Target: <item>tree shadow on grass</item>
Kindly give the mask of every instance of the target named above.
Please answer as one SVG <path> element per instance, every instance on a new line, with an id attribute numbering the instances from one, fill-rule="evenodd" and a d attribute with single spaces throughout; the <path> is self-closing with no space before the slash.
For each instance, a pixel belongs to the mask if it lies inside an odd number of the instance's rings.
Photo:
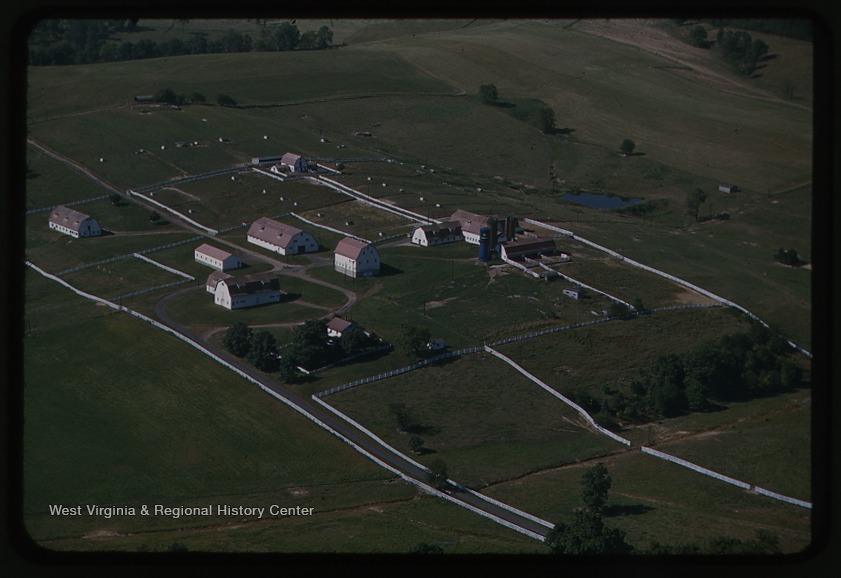
<path id="1" fill-rule="evenodd" d="M 290 292 L 285 292 L 281 294 L 279 303 L 288 303 L 296 301 L 302 297 L 302 293 Z"/>
<path id="2" fill-rule="evenodd" d="M 643 515 L 655 509 L 653 506 L 642 504 L 626 504 L 622 505 L 618 504 L 615 504 L 606 506 L 603 512 L 604 517 L 614 517 L 638 515 Z"/>

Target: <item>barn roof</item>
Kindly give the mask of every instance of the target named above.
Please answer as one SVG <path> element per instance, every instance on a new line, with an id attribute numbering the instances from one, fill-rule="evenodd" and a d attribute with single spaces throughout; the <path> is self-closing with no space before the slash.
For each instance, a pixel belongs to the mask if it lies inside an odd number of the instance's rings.
<path id="1" fill-rule="evenodd" d="M 451 220 L 460 223 L 462 231 L 474 234 L 479 236 L 481 227 L 486 227 L 491 216 L 486 217 L 460 209 L 452 213 Z"/>
<path id="2" fill-rule="evenodd" d="M 248 236 L 253 237 L 280 247 L 286 247 L 291 241 L 294 236 L 304 232 L 296 227 L 279 222 L 267 217 L 262 217 L 254 221 L 248 231 Z"/>
<path id="3" fill-rule="evenodd" d="M 369 246 L 372 247 L 370 243 L 349 237 L 345 237 L 336 245 L 335 253 L 351 259 L 357 259 L 362 251 Z"/>
<path id="4" fill-rule="evenodd" d="M 215 271 L 209 275 L 206 282 L 206 286 L 211 288 L 215 290 L 220 280 L 232 278 L 232 276 L 228 274 L 221 271 Z"/>
<path id="5" fill-rule="evenodd" d="M 514 241 L 509 241 L 503 245 L 506 255 L 510 257 L 524 255 L 541 252 L 550 252 L 556 250 L 555 240 L 538 237 L 532 238 L 524 238 Z"/>
<path id="6" fill-rule="evenodd" d="M 280 287 L 278 278 L 273 276 L 269 273 L 258 274 L 236 277 L 232 277 L 229 279 L 220 279 L 219 282 L 224 282 L 228 287 L 231 295 L 251 294 L 272 291 L 279 291 Z"/>
<path id="7" fill-rule="evenodd" d="M 199 253 L 203 254 L 215 259 L 222 261 L 232 256 L 232 254 L 228 252 L 218 248 L 205 243 L 196 248 L 195 251 Z"/>
<path id="8" fill-rule="evenodd" d="M 354 326 L 353 322 L 337 317 L 333 317 L 327 324 L 327 328 L 334 331 L 341 333 L 345 331 Z"/>
<path id="9" fill-rule="evenodd" d="M 64 206 L 55 206 L 51 212 L 49 222 L 66 227 L 77 232 L 80 230 L 81 224 L 82 222 L 91 217 L 88 215 Z"/>
<path id="10" fill-rule="evenodd" d="M 444 236 L 444 237 L 452 235 L 460 235 L 462 231 L 460 222 L 456 221 L 448 221 L 440 223 L 426 225 L 418 227 L 426 234 L 427 238 L 430 238 Z"/>

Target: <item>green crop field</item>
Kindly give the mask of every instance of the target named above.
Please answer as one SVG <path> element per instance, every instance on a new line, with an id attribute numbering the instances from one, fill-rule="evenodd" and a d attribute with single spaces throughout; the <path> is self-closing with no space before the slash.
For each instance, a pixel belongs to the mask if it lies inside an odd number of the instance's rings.
<path id="1" fill-rule="evenodd" d="M 104 63 L 29 67 L 26 82 L 27 176 L 22 211 L 106 196 L 74 207 L 98 219 L 106 235 L 76 240 L 48 229 L 46 210 L 24 217 L 25 258 L 82 290 L 108 299 L 182 278 L 137 258 L 104 261 L 155 248 L 145 256 L 196 279 L 120 302 L 151 317 L 165 297 L 167 315 L 220 347 L 223 330 L 238 320 L 270 331 L 281 345 L 292 341 L 294 325 L 337 312 L 396 347 L 289 382 L 266 376 L 301 396 L 407 365 L 419 358 L 400 341 L 408 327 L 425 329 L 453 350 L 602 317 L 613 301 L 593 291 L 579 301 L 562 294 L 569 281 L 538 281 L 499 260 L 479 264 L 476 247 L 463 242 L 422 249 L 407 239 L 416 223 L 306 179 L 275 179 L 248 166 L 252 158 L 295 152 L 330 169 L 324 176 L 430 219 L 448 220 L 457 209 L 518 217 L 525 234 L 550 234 L 524 219 L 547 222 L 735 301 L 808 350 L 812 345 L 813 81 L 811 42 L 757 33 L 771 48 L 757 76 L 742 76 L 714 49 L 689 46 L 686 29 L 669 20 L 335 20 L 299 21 L 303 31 L 329 25 L 335 45 L 329 50 L 200 54 Z M 440 545 L 446 553 L 547 553 L 543 544 L 415 489 L 283 405 L 176 339 L 27 271 L 24 281 L 24 525 L 36 543 L 61 551 L 160 551 L 180 545 L 194 551 L 406 553 L 420 543 Z M 403 402 L 418 421 L 422 464 L 441 457 L 451 478 L 549 521 L 568 520 L 580 502 L 580 476 L 593 462 L 605 463 L 614 479 L 606 522 L 627 532 L 628 542 L 642 550 L 652 541 L 675 545 L 722 536 L 750 540 L 760 528 L 775 534 L 784 552 L 798 552 L 810 543 L 809 511 L 732 487 L 638 452 L 644 443 L 797 499 L 811 499 L 812 398 L 806 389 L 646 424 L 623 424 L 630 450 L 587 427 L 573 410 L 496 358 L 479 352 L 326 397 L 399 451 L 409 453 L 409 433 L 399 431 L 389 406 Z M 726 307 L 659 312 L 499 345 L 499 350 L 559 392 L 593 395 L 622 385 L 662 355 L 682 352 L 747 327 L 746 318 Z M 646 307 L 711 303 L 708 298 L 573 240 L 557 238 L 558 249 L 573 256 L 555 270 L 628 302 L 640 299 Z M 193 249 L 204 241 L 240 256 L 247 265 L 234 275 L 273 271 L 280 277 L 283 303 L 233 312 L 216 306 L 203 284 L 211 270 L 193 260 Z M 249 520 L 125 516 L 112 518 L 50 516 L 48 504 L 199 505 L 211 502 L 315 506 L 313 517 Z M 258 38 L 280 21 L 140 20 L 136 32 L 115 31 L 108 42 L 225 37 L 231 30 Z M 246 242 L 247 223 L 268 215 L 313 233 L 321 249 L 312 255 L 282 256 Z M 333 249 L 344 235 L 308 224 L 290 214 L 376 242 L 383 266 L 379 277 L 352 279 L 333 270 Z M 629 211 L 605 210 L 569 203 L 576 191 L 645 201 Z M 149 197 L 223 234 L 213 237 L 127 191 L 142 189 Z M 187 98 L 178 106 L 134 101 L 166 89 Z M 773 256 L 780 247 L 797 250 L 801 266 L 782 265 Z M 497 103 L 483 103 L 478 88 L 490 83 L 498 89 Z M 687 197 L 696 190 L 707 194 L 695 215 L 687 210 Z M 547 106 L 555 116 L 552 130 L 541 130 L 539 117 Z M 622 139 L 634 140 L 635 153 L 621 154 Z M 721 182 L 739 186 L 733 194 L 718 192 Z M 810 361 L 804 356 L 795 362 L 809 377 Z M 218 95 L 231 96 L 234 106 L 217 105 Z"/>

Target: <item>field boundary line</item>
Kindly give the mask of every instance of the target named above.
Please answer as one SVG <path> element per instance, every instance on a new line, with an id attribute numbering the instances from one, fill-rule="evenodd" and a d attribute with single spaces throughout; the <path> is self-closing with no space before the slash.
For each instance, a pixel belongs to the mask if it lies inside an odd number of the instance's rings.
<path id="1" fill-rule="evenodd" d="M 758 494 L 809 509 L 812 509 L 812 503 L 807 501 L 790 497 L 758 487 L 743 481 L 732 478 L 673 455 L 657 450 L 655 450 L 647 446 L 642 446 L 642 452 L 687 468 L 694 471 Z"/>
<path id="2" fill-rule="evenodd" d="M 582 408 L 574 402 L 562 394 L 550 387 L 509 358 L 485 344 L 484 350 L 500 359 L 508 364 L 520 373 L 538 385 L 547 392 L 559 399 L 572 408 L 578 413 L 593 427 L 599 432 L 624 445 L 631 446 L 630 441 L 602 427 Z"/>
<path id="3" fill-rule="evenodd" d="M 195 277 L 176 269 L 169 267 L 138 253 L 133 253 L 132 256 L 155 266 L 172 273 L 180 276 L 186 279 L 191 281 L 195 280 Z"/>

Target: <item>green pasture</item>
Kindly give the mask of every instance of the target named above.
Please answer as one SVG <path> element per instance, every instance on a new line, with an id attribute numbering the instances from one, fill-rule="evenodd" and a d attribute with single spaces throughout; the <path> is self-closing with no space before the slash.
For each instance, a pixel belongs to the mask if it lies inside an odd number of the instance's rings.
<path id="1" fill-rule="evenodd" d="M 735 425 L 729 428 L 719 426 L 717 430 L 706 433 L 701 429 L 699 436 L 671 442 L 667 441 L 656 446 L 660 450 L 738 479 L 795 498 L 810 501 L 812 494 L 812 429 L 811 398 L 808 392 L 801 391 L 791 394 L 758 400 L 749 404 L 731 404 L 722 416 L 710 415 L 696 416 L 697 425 L 710 427 L 715 419 L 726 419 Z M 687 418 L 667 421 L 666 427 L 685 429 L 693 423 Z M 827 459 L 830 457 L 816 452 L 815 459 Z"/>
<path id="2" fill-rule="evenodd" d="M 267 106 L 313 100 L 381 94 L 454 93 L 451 86 L 419 70 L 398 56 L 375 50 L 361 48 L 350 51 L 343 50 L 201 55 L 92 65 L 59 67 L 51 70 L 46 67 L 33 67 L 29 69 L 30 85 L 28 100 L 30 121 L 107 107 L 132 105 L 135 95 L 154 94 L 158 89 L 169 88 L 188 97 L 195 92 L 204 94 L 210 107 L 215 106 L 216 96 L 221 93 L 230 94 L 241 106 Z M 389 75 L 377 74 L 388 69 Z"/>
<path id="3" fill-rule="evenodd" d="M 772 258 L 778 247 L 794 248 L 805 262 L 812 260 L 812 115 L 807 98 L 780 100 L 778 87 L 790 81 L 799 95 L 812 91 L 802 80 L 812 68 L 808 43 L 764 37 L 775 53 L 757 78 L 740 78 L 696 49 L 675 44 L 697 68 L 677 69 L 671 59 L 600 37 L 586 21 L 510 20 L 449 22 L 339 21 L 336 33 L 349 44 L 332 50 L 190 56 L 95 65 L 30 68 L 27 80 L 27 135 L 123 190 L 246 163 L 253 157 L 291 152 L 328 159 L 387 156 L 393 163 L 348 163 L 338 181 L 433 218 L 447 218 L 458 208 L 545 220 L 739 303 L 804 347 L 811 346 L 811 267 L 784 267 Z M 453 506 L 423 496 L 251 386 L 177 341 L 28 272 L 25 276 L 24 507 L 26 527 L 36 541 L 57 549 L 163 549 L 176 541 L 196 550 L 404 552 L 420 541 L 440 543 L 447 552 L 543 552 L 544 546 Z M 607 522 L 624 530 L 632 544 L 701 542 L 717 534 L 752 540 L 758 528 L 777 534 L 786 552 L 800 551 L 810 540 L 809 511 L 749 493 L 619 445 L 582 427 L 570 409 L 494 358 L 481 353 L 333 395 L 326 399 L 407 453 L 409 435 L 398 432 L 388 403 L 404 402 L 420 419 L 427 452 L 417 459 L 445 458 L 450 476 L 545 519 L 568 519 L 580 502 L 580 476 L 593 458 L 604 459 L 614 479 Z M 453 349 L 591 318 L 610 303 L 599 296 L 577 302 L 561 295 L 566 282 L 542 283 L 508 267 L 477 264 L 475 247 L 461 243 L 434 248 L 380 245 L 382 276 L 352 280 L 332 270 L 332 251 L 341 235 L 311 229 L 325 252 L 286 258 L 247 243 L 243 227 L 219 238 L 244 248 L 245 275 L 279 265 L 312 266 L 305 274 L 358 293 L 347 317 L 394 344 L 407 324 L 427 328 Z M 659 448 L 775 491 L 809 498 L 809 394 L 803 391 L 627 430 L 636 444 L 653 436 Z M 501 346 L 500 350 L 560 392 L 613 388 L 664 353 L 679 353 L 744 327 L 743 319 L 724 308 L 657 313 Z M 156 198 L 214 228 L 291 212 L 367 238 L 410 230 L 410 223 L 323 187 L 245 172 L 155 190 Z M 282 274 L 286 303 L 232 312 L 216 306 L 202 285 L 210 270 L 193 262 L 195 242 L 147 256 L 197 277 L 166 306 L 173 319 L 200 331 L 244 321 L 253 326 L 269 324 L 280 343 L 288 342 L 292 326 L 345 302 L 339 291 Z M 25 218 L 26 257 L 51 272 L 188 238 L 177 222 L 153 225 L 146 207 L 103 200 L 78 206 L 115 234 L 76 240 L 47 229 L 48 212 Z M 202 520 L 61 518 L 48 516 L 45 504 L 197 504 L 226 499 L 315 506 L 314 518 L 273 520 L 208 532 Z M 609 260 L 587 247 L 570 244 L 573 261 L 559 270 L 626 300 L 641 298 L 648 307 L 675 303 L 686 295 L 667 281 Z M 29 147 L 25 207 L 37 208 L 106 194 L 76 172 Z M 178 278 L 141 260 L 128 259 L 67 276 L 68 281 L 104 297 Z M 295 392 L 308 393 L 411 363 L 417 358 L 397 349 L 290 384 Z M 558 203 L 564 191 L 579 190 L 644 198 L 658 205 L 643 217 Z M 205 95 L 209 104 L 171 107 L 136 106 L 132 98 L 164 89 Z M 686 213 L 685 198 L 695 188 L 709 193 L 700 217 L 727 211 L 729 219 L 698 223 Z M 553 107 L 558 130 L 544 135 L 527 117 L 540 102 Z M 203 30 L 202 24 L 157 21 L 147 35 Z M 477 87 L 490 82 L 499 88 L 499 106 L 480 104 Z M 149 314 L 160 293 L 134 298 L 130 304 Z M 617 149 L 624 138 L 635 140 L 637 155 L 622 157 Z M 219 93 L 229 93 L 240 106 L 226 109 L 214 104 Z M 735 183 L 742 190 L 729 196 L 716 192 L 719 182 Z"/>
<path id="4" fill-rule="evenodd" d="M 63 519 L 46 516 L 47 504 L 131 504 L 146 503 L 193 504 L 227 500 L 262 500 L 264 496 L 285 496 L 290 488 L 390 478 L 387 473 L 234 374 L 211 362 L 188 346 L 124 315 L 116 314 L 58 326 L 24 339 L 25 372 L 23 469 L 25 486 L 24 509 L 28 527 L 36 540 L 68 535 Z M 136 531 L 148 524 L 142 517 L 124 521 Z M 88 531 L 101 527 L 104 521 L 86 517 Z M 171 363 L 175 351 L 180 362 Z M 340 504 L 343 490 L 335 493 Z M 366 489 L 362 494 L 377 496 Z"/>
<path id="5" fill-rule="evenodd" d="M 26 179 L 25 202 L 20 205 L 27 210 L 46 208 L 71 202 L 94 198 L 104 195 L 106 191 L 59 162 L 31 147 L 27 147 L 26 154 L 26 159 L 28 175 Z M 86 205 L 82 205 L 76 209 L 83 211 Z"/>
<path id="6" fill-rule="evenodd" d="M 189 285 L 190 281 L 183 277 L 170 272 L 138 258 L 130 257 L 129 258 L 84 269 L 66 274 L 62 278 L 76 288 L 88 293 L 111 300 L 119 296 L 159 285 L 181 281 Z"/>
<path id="7" fill-rule="evenodd" d="M 156 229 L 140 230 L 136 232 L 120 232 L 94 237 L 74 239 L 48 227 L 49 212 L 28 215 L 25 222 L 26 244 L 26 258 L 48 271 L 53 273 L 75 266 L 130 254 L 145 249 L 150 249 L 189 238 L 191 234 L 175 227 L 171 224 L 158 225 Z M 108 212 L 110 204 L 107 200 L 78 207 L 94 217 Z M 126 210 L 127 218 L 142 221 L 137 208 L 132 206 L 125 206 L 114 210 L 119 211 Z M 106 229 L 107 223 L 102 222 Z"/>
<path id="8" fill-rule="evenodd" d="M 786 554 L 800 552 L 811 543 L 811 518 L 809 510 L 752 493 L 658 458 L 632 450 L 611 455 L 600 460 L 607 468 L 612 481 L 607 504 L 605 524 L 626 531 L 626 540 L 637 548 L 645 549 L 654 541 L 675 546 L 688 543 L 704 545 L 712 538 L 722 536 L 746 540 L 756 540 L 756 531 L 762 529 L 778 537 L 781 547 Z M 483 493 L 550 521 L 572 521 L 573 509 L 581 507 L 581 476 L 597 462 L 592 461 L 567 466 L 484 488 Z"/>
<path id="9" fill-rule="evenodd" d="M 807 267 L 794 268 L 781 265 L 772 257 L 780 246 L 787 247 L 793 237 L 778 238 L 779 244 L 775 243 L 771 234 L 766 235 L 756 228 L 752 229 L 761 236 L 742 236 L 740 240 L 733 239 L 740 234 L 730 228 L 730 224 L 706 223 L 690 229 L 671 231 L 670 242 L 662 242 L 662 232 L 654 228 L 642 226 L 614 227 L 609 235 L 591 225 L 575 225 L 575 232 L 598 243 L 612 247 L 626 256 L 674 275 L 741 305 L 771 325 L 777 326 L 790 338 L 807 349 L 811 341 L 811 302 L 812 272 Z M 790 218 L 793 223 L 802 222 L 802 218 L 795 214 Z M 716 237 L 723 231 L 723 240 Z M 809 250 L 804 248 L 804 254 L 809 255 Z M 810 245 L 803 239 L 804 246 Z"/>
<path id="10" fill-rule="evenodd" d="M 546 383 L 566 394 L 585 388 L 596 399 L 604 387 L 618 387 L 624 380 L 636 377 L 640 370 L 650 366 L 660 355 L 685 352 L 704 342 L 717 340 L 723 335 L 746 329 L 746 323 L 724 308 L 666 311 L 621 321 L 613 321 L 556 333 L 499 346 L 499 350 Z"/>
<path id="11" fill-rule="evenodd" d="M 418 223 L 357 200 L 346 201 L 322 208 L 315 208 L 301 212 L 295 211 L 303 217 L 317 224 L 330 227 L 375 242 L 380 236 L 387 237 L 400 234 L 408 234 Z M 306 223 L 299 222 L 299 226 L 311 231 L 315 236 L 328 232 L 323 229 L 314 228 Z"/>
<path id="12" fill-rule="evenodd" d="M 227 553 L 254 553 L 311 554 L 313 568 L 323 562 L 332 567 L 330 555 L 384 555 L 383 562 L 391 555 L 408 554 L 422 542 L 439 546 L 445 553 L 491 555 L 545 554 L 549 551 L 541 543 L 437 498 L 421 495 L 414 498 L 384 499 L 376 504 L 360 502 L 337 508 L 331 504 L 316 510 L 313 515 L 233 523 L 211 530 L 206 527 L 178 529 L 163 529 L 138 536 L 107 536 L 95 540 L 74 538 L 51 540 L 44 544 L 53 549 L 84 552 L 100 550 L 155 553 L 166 551 L 174 544 L 183 545 L 190 552 Z M 380 494 L 393 481 L 378 482 Z M 292 503 L 281 500 L 280 505 Z"/>
<path id="13" fill-rule="evenodd" d="M 432 459 L 442 459 L 447 465 L 448 476 L 460 483 L 477 488 L 501 480 L 519 477 L 531 471 L 549 468 L 609 453 L 619 447 L 615 442 L 583 426 L 576 412 L 500 361 L 486 353 L 479 353 L 436 364 L 402 375 L 357 387 L 328 397 L 325 401 L 365 426 L 398 450 L 411 453 L 408 440 L 414 435 L 421 436 L 427 451 L 417 456 L 417 460 L 428 465 Z M 404 404 L 417 427 L 415 432 L 401 432 L 389 406 L 397 403 Z"/>

